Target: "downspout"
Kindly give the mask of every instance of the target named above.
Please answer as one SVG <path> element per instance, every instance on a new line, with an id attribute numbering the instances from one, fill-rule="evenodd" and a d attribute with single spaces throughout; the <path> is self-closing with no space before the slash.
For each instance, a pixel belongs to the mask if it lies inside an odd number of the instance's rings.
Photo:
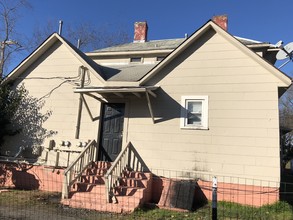
<path id="1" fill-rule="evenodd" d="M 83 103 L 82 94 L 80 94 L 78 110 L 77 120 L 75 136 L 75 139 L 79 139 L 80 131 L 81 118 L 82 112 Z M 81 76 L 81 82 L 80 87 L 83 88 L 84 86 L 85 76 L 85 72 L 86 70 L 82 65 L 79 70 L 80 71 L 82 71 Z"/>

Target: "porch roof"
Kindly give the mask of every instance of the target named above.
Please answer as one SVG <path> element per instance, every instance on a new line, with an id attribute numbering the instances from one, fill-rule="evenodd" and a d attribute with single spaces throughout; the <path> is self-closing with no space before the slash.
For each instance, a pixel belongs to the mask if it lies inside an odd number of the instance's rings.
<path id="1" fill-rule="evenodd" d="M 73 91 L 76 93 L 80 93 L 83 101 L 84 102 L 88 112 L 91 116 L 90 110 L 85 99 L 84 100 L 83 94 L 87 95 L 100 101 L 101 102 L 105 102 L 105 100 L 94 95 L 93 94 L 93 93 L 97 93 L 102 96 L 105 95 L 109 94 L 113 94 L 121 98 L 123 98 L 125 93 L 130 93 L 134 95 L 139 98 L 141 98 L 143 93 L 145 94 L 149 110 L 153 123 L 155 123 L 155 121 L 151 103 L 149 95 L 153 96 L 155 98 L 158 96 L 153 92 L 159 88 L 159 86 L 126 86 L 122 87 L 118 86 L 112 86 L 110 87 L 89 87 L 77 88 Z"/>
<path id="2" fill-rule="evenodd" d="M 147 92 L 156 97 L 156 95 L 152 92 L 155 90 L 159 88 L 159 86 L 112 86 L 108 87 L 89 87 L 77 88 L 73 91 L 76 93 L 92 93 L 105 94 L 114 93 L 112 94 L 121 93 L 143 93 Z"/>

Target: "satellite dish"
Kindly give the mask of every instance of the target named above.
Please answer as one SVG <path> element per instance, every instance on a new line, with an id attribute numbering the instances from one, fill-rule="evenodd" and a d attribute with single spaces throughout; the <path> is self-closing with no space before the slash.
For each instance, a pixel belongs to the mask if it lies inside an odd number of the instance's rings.
<path id="1" fill-rule="evenodd" d="M 276 47 L 280 48 L 280 49 L 277 54 L 276 57 L 277 60 L 280 60 L 289 59 L 279 67 L 279 69 L 281 68 L 291 61 L 293 61 L 293 42 L 289 43 L 283 47 L 281 43 L 280 45 L 278 41 L 277 45 L 278 43 L 279 45 Z"/>
<path id="2" fill-rule="evenodd" d="M 279 51 L 276 56 L 277 59 L 279 60 L 283 60 L 289 58 L 291 59 L 292 57 L 293 46 L 293 42 L 292 42 L 290 43 L 289 43 L 279 50 Z"/>

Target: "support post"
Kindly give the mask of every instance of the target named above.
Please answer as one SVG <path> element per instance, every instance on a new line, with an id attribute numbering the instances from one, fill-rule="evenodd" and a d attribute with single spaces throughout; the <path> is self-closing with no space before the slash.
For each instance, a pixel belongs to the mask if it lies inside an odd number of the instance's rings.
<path id="1" fill-rule="evenodd" d="M 212 184 L 212 220 L 217 220 L 217 177 L 213 177 Z"/>
<path id="2" fill-rule="evenodd" d="M 83 102 L 82 97 L 82 93 L 80 94 L 78 110 L 77 120 L 75 136 L 75 139 L 79 139 L 80 129 L 81 120 L 82 112 Z M 80 87 L 82 88 L 84 87 L 85 75 L 85 71 L 86 71 L 84 67 L 80 67 L 81 73 L 82 74 L 81 77 L 81 82 Z"/>
<path id="3" fill-rule="evenodd" d="M 155 121 L 153 113 L 151 104 L 148 92 L 147 90 L 145 93 L 146 94 L 147 102 L 150 113 L 153 123 L 154 125 Z"/>

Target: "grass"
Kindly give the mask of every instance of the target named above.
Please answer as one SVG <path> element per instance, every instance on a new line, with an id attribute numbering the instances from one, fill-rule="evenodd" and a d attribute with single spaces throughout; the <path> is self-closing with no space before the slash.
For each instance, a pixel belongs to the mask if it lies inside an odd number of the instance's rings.
<path id="1" fill-rule="evenodd" d="M 228 219 L 226 218 L 235 219 L 289 219 L 293 219 L 293 217 L 292 206 L 285 202 L 280 201 L 273 204 L 260 207 L 256 207 L 240 205 L 235 203 L 225 202 L 219 202 L 218 209 L 218 213 L 219 219 Z"/>
<path id="2" fill-rule="evenodd" d="M 266 205 L 258 208 L 256 207 L 241 205 L 235 203 L 225 202 L 218 202 L 218 219 L 224 219 L 222 220 L 231 219 L 267 219 L 265 220 L 274 219 L 284 219 L 293 220 L 293 215 L 292 206 L 285 202 L 280 202 L 275 203 L 271 205 Z M 133 213 L 132 219 L 154 219 L 158 220 L 165 219 L 183 219 L 187 220 L 196 219 L 211 219 L 212 211 L 211 205 L 210 203 L 199 209 L 193 212 L 179 212 L 167 210 L 159 209 L 140 209 Z"/>
<path id="3" fill-rule="evenodd" d="M 206 219 L 211 219 L 212 210 L 210 203 L 200 208 L 193 212 L 184 212 L 172 211 L 164 209 L 160 209 L 154 206 L 153 208 L 140 208 L 128 215 L 117 214 L 101 213 L 94 211 L 79 209 L 73 209 L 60 205 L 60 193 L 36 191 L 11 190 L 8 192 L 0 192 L 0 217 L 9 214 L 10 217 L 14 215 L 18 212 L 24 212 L 27 210 L 30 215 L 34 214 L 38 216 L 52 215 L 55 214 L 59 218 L 61 216 L 72 217 L 69 219 L 82 219 L 86 220 L 101 219 L 128 219 L 130 220 L 139 219 L 143 220 L 148 219 L 156 220 L 181 219 L 188 220 L 199 219 L 197 220 Z M 235 203 L 225 202 L 218 202 L 218 220 L 235 219 L 284 219 L 286 220 L 293 219 L 293 215 L 292 206 L 285 202 L 280 201 L 271 205 L 267 205 L 260 207 L 256 207 L 241 205 Z M 13 219 L 22 219 L 14 217 Z"/>

